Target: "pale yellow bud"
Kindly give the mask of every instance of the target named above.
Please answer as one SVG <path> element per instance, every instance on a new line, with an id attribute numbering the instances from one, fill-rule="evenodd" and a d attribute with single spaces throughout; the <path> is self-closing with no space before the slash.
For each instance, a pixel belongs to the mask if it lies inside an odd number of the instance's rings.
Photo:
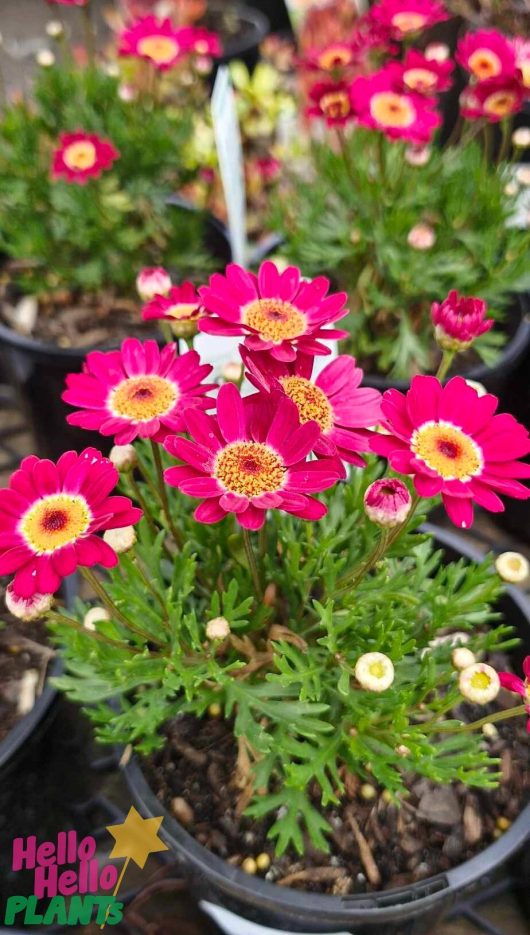
<path id="1" fill-rule="evenodd" d="M 467 648 L 459 646 L 453 649 L 451 656 L 453 666 L 458 670 L 462 670 L 476 663 L 476 658 L 473 652 Z"/>
<path id="2" fill-rule="evenodd" d="M 206 635 L 209 640 L 221 640 L 226 638 L 231 632 L 229 623 L 224 617 L 220 616 L 220 617 L 213 618 L 206 623 Z"/>
<path id="3" fill-rule="evenodd" d="M 138 457 L 134 446 L 130 444 L 124 445 L 113 445 L 109 454 L 109 459 L 118 471 L 127 471 L 135 467 L 138 461 Z"/>
<path id="4" fill-rule="evenodd" d="M 522 554 L 517 552 L 508 551 L 499 555 L 495 561 L 495 565 L 498 575 L 505 581 L 512 584 L 519 584 L 523 582 L 529 577 L 530 567 L 528 560 Z"/>
<path id="5" fill-rule="evenodd" d="M 90 631 L 94 631 L 97 629 L 96 624 L 97 622 L 110 620 L 110 615 L 106 609 L 102 607 L 93 607 L 84 615 L 83 624 L 84 628 Z"/>
<path id="6" fill-rule="evenodd" d="M 394 667 L 392 662 L 389 657 L 379 652 L 371 652 L 363 655 L 358 659 L 355 668 L 355 676 L 363 689 L 376 692 L 381 692 L 389 688 L 392 684 L 394 680 Z"/>
<path id="7" fill-rule="evenodd" d="M 133 526 L 129 526 L 121 528 L 108 530 L 104 531 L 103 540 L 118 554 L 124 553 L 130 550 L 136 542 L 137 537 L 136 532 Z"/>

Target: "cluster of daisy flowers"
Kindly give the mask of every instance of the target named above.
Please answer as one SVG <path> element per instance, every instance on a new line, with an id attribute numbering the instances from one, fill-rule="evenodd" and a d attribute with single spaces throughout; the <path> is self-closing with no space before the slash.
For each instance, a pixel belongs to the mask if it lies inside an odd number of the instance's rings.
<path id="1" fill-rule="evenodd" d="M 530 94 L 530 41 L 518 37 L 511 39 L 496 30 L 481 30 L 466 34 L 458 44 L 456 52 L 456 60 L 470 76 L 469 84 L 462 93 L 460 100 L 462 117 L 469 120 L 482 119 L 492 123 L 502 121 L 519 111 L 524 101 Z"/>

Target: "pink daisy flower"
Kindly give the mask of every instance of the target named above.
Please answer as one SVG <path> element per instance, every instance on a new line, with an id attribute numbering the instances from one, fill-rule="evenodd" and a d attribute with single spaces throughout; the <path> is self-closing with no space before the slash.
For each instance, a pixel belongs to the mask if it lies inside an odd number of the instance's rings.
<path id="1" fill-rule="evenodd" d="M 312 103 L 306 109 L 306 116 L 325 119 L 328 126 L 335 127 L 340 127 L 355 119 L 355 115 L 352 104 L 350 91 L 351 84 L 341 81 L 326 80 L 315 84 L 309 90 L 309 98 Z"/>
<path id="2" fill-rule="evenodd" d="M 308 50 L 300 63 L 302 67 L 312 71 L 333 72 L 331 73 L 341 72 L 357 63 L 358 59 L 358 54 L 351 44 L 346 42 L 333 42 L 321 48 Z"/>
<path id="3" fill-rule="evenodd" d="M 402 66 L 396 63 L 392 63 L 374 74 L 355 78 L 351 88 L 352 105 L 359 123 L 369 128 L 381 131 L 391 139 L 403 139 L 415 144 L 425 144 L 430 142 L 434 132 L 441 123 L 441 117 L 435 108 L 435 102 L 426 96 L 413 92 L 404 92 L 402 86 Z"/>
<path id="4" fill-rule="evenodd" d="M 431 307 L 431 318 L 435 328 L 436 339 L 440 346 L 445 349 L 455 351 L 463 351 L 470 347 L 475 340 L 494 326 L 494 319 L 486 319 L 487 311 L 487 303 L 480 298 L 459 296 L 456 290 L 451 290 L 446 299 L 441 303 L 433 303 Z"/>
<path id="5" fill-rule="evenodd" d="M 521 78 L 522 83 L 526 89 L 530 89 L 530 40 L 520 37 L 515 37 L 512 41 L 516 63 L 516 68 Z"/>
<path id="6" fill-rule="evenodd" d="M 442 3 L 432 0 L 381 0 L 371 8 L 369 16 L 372 21 L 382 27 L 388 28 L 394 38 L 399 39 L 410 34 L 419 32 L 447 19 L 449 15 Z"/>
<path id="7" fill-rule="evenodd" d="M 519 111 L 524 99 L 524 90 L 516 78 L 508 78 L 500 76 L 465 88 L 460 97 L 460 103 L 461 115 L 468 120 L 485 119 L 489 122 L 494 123 L 499 122 Z"/>
<path id="8" fill-rule="evenodd" d="M 138 20 L 122 31 L 119 37 L 118 55 L 144 59 L 150 62 L 158 71 L 167 71 L 174 67 L 181 58 L 188 53 L 189 30 L 185 28 L 175 28 L 169 18 L 160 20 L 150 14 Z"/>
<path id="9" fill-rule="evenodd" d="M 185 337 L 196 333 L 197 325 L 201 310 L 201 301 L 195 286 L 190 282 L 184 282 L 179 286 L 172 286 L 166 295 L 155 295 L 144 307 L 142 311 L 142 320 L 163 320 L 169 322 L 178 336 Z"/>
<path id="10" fill-rule="evenodd" d="M 53 153 L 52 170 L 52 179 L 62 178 L 69 182 L 83 185 L 87 183 L 90 178 L 97 178 L 119 158 L 119 154 L 110 141 L 102 138 L 97 135 L 80 130 L 70 133 L 62 133 L 59 138 L 59 144 Z"/>
<path id="11" fill-rule="evenodd" d="M 264 261 L 256 275 L 235 264 L 227 266 L 225 276 L 216 273 L 210 278 L 209 287 L 200 287 L 199 292 L 205 308 L 214 317 L 204 316 L 199 320 L 199 331 L 215 335 L 244 335 L 247 348 L 258 351 L 268 350 L 275 359 L 289 361 L 294 360 L 298 351 L 314 356 L 327 355 L 331 351 L 319 341 L 346 338 L 347 331 L 323 327 L 342 318 L 349 312 L 343 307 L 347 298 L 346 293 L 327 294 L 330 280 L 321 276 L 311 280 L 302 280 L 300 269 L 289 266 L 282 274 L 272 261 Z"/>
<path id="12" fill-rule="evenodd" d="M 425 95 L 437 94 L 447 90 L 451 87 L 451 75 L 454 69 L 454 64 L 451 60 L 439 61 L 427 57 L 416 49 L 410 49 L 407 53 L 402 68 L 402 79 L 404 87 L 409 91 Z"/>
<path id="13" fill-rule="evenodd" d="M 222 56 L 222 46 L 219 36 L 215 33 L 200 27 L 187 27 L 179 30 L 181 44 L 188 52 L 202 57 L 215 58 Z"/>
<path id="14" fill-rule="evenodd" d="M 190 351 L 179 357 L 174 344 L 168 344 L 161 351 L 155 341 L 149 340 L 143 343 L 133 337 L 124 341 L 120 349 L 108 352 L 94 351 L 87 355 L 83 372 L 67 375 L 67 389 L 61 397 L 65 402 L 81 408 L 67 417 L 68 423 L 90 430 L 96 430 L 105 436 L 115 435 L 115 444 L 121 445 L 130 444 L 136 437 L 149 438 L 159 443 L 168 433 L 183 430 L 182 416 L 186 408 L 192 407 L 204 409 L 211 405 L 211 401 L 203 398 L 215 385 L 202 382 L 213 369 L 209 364 L 201 364 L 197 352 Z"/>
<path id="15" fill-rule="evenodd" d="M 264 524 L 267 509 L 279 509 L 307 520 L 321 519 L 327 512 L 325 505 L 309 495 L 332 487 L 340 477 L 340 467 L 336 459 L 306 460 L 320 434 L 320 429 L 316 421 L 300 425 L 297 407 L 287 398 L 262 396 L 250 405 L 246 404 L 233 384 L 224 384 L 218 393 L 216 417 L 197 412 L 184 414 L 184 420 L 192 440 L 176 436 L 167 437 L 165 447 L 170 453 L 185 462 L 185 466 L 171 467 L 165 471 L 166 482 L 186 494 L 204 500 L 195 511 L 195 518 L 202 523 L 217 523 L 229 513 L 235 513 L 240 525 L 248 529 L 259 529 Z"/>
<path id="16" fill-rule="evenodd" d="M 516 460 L 530 452 L 530 440 L 527 430 L 509 414 L 495 414 L 498 404 L 497 398 L 489 394 L 481 396 L 460 377 L 454 377 L 443 387 L 435 377 L 415 376 L 406 395 L 394 389 L 389 390 L 383 395 L 382 408 L 384 417 L 382 425 L 390 434 L 375 434 L 372 439 L 372 450 L 388 458 L 391 467 L 400 473 L 413 475 L 416 492 L 423 497 L 431 497 L 441 494 L 445 508 L 452 522 L 463 528 L 469 528 L 473 521 L 473 501 L 492 513 L 505 510 L 498 492 L 522 500 L 530 497 L 530 490 L 514 478 L 530 478 L 530 465 Z"/>
<path id="17" fill-rule="evenodd" d="M 94 448 L 87 448 L 80 455 L 71 450 L 62 455 L 56 464 L 48 460 L 30 456 L 23 460 L 19 469 L 11 476 L 8 487 L 0 490 L 0 575 L 16 573 L 12 584 L 14 593 L 21 598 L 30 598 L 36 594 L 52 594 L 58 589 L 63 578 L 73 573 L 78 566 L 92 566 L 98 564 L 108 568 L 117 564 L 118 559 L 112 548 L 95 533 L 109 529 L 122 528 L 137 523 L 143 512 L 132 506 L 130 499 L 123 496 L 109 496 L 118 481 L 118 470 Z"/>
<path id="18" fill-rule="evenodd" d="M 469 32 L 459 41 L 455 55 L 456 61 L 479 82 L 500 77 L 513 77 L 515 73 L 516 57 L 512 42 L 500 32 L 496 30 L 480 30 L 476 32 Z"/>
<path id="19" fill-rule="evenodd" d="M 527 730 L 530 734 L 530 656 L 526 656 L 523 662 L 523 671 L 524 679 L 508 672 L 498 672 L 499 679 L 501 686 L 511 692 L 519 694 L 522 697 L 526 707 L 526 712 L 529 716 L 527 723 Z"/>
<path id="20" fill-rule="evenodd" d="M 246 365 L 248 379 L 258 390 L 286 396 L 296 404 L 301 425 L 312 420 L 319 425 L 321 433 L 312 450 L 319 456 L 337 456 L 348 463 L 364 467 L 364 462 L 358 453 L 371 450 L 369 442 L 372 433 L 367 430 L 381 421 L 381 395 L 376 389 L 359 387 L 364 374 L 350 355 L 339 355 L 320 372 L 314 381 L 311 377 L 315 358 L 300 353 L 293 362 L 275 361 L 267 352 L 255 353 L 242 348 L 241 355 Z"/>

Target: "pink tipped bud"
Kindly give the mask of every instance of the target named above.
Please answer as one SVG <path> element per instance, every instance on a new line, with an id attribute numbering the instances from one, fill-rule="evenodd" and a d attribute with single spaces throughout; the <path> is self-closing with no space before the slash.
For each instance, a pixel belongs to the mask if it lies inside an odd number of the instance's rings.
<path id="1" fill-rule="evenodd" d="M 486 303 L 481 298 L 459 296 L 456 290 L 452 290 L 442 303 L 433 303 L 431 310 L 431 316 L 435 329 L 436 340 L 442 349 L 453 351 L 463 351 L 470 347 L 474 340 L 491 329 L 494 323 L 492 319 L 486 319 L 487 309 Z"/>
<path id="2" fill-rule="evenodd" d="M 170 276 L 165 269 L 159 267 L 157 268 L 145 268 L 141 270 L 137 277 L 136 282 L 137 289 L 140 297 L 143 301 L 149 301 L 157 295 L 166 295 L 171 288 L 172 284 Z"/>
<path id="3" fill-rule="evenodd" d="M 423 223 L 417 223 L 409 232 L 407 239 L 409 246 L 416 250 L 423 251 L 431 249 L 434 245 L 436 241 L 436 234 L 434 230 L 429 224 Z"/>
<path id="4" fill-rule="evenodd" d="M 398 479 L 382 479 L 371 484 L 366 491 L 364 498 L 364 503 L 366 514 L 371 521 L 383 527 L 390 528 L 401 524 L 407 517 L 411 508 L 411 496 L 406 485 Z"/>
<path id="5" fill-rule="evenodd" d="M 23 598 L 15 592 L 12 581 L 8 586 L 5 593 L 5 600 L 6 606 L 12 615 L 21 620 L 28 622 L 36 620 L 43 616 L 51 609 L 54 598 L 53 594 L 47 594 L 35 593 L 31 598 Z"/>

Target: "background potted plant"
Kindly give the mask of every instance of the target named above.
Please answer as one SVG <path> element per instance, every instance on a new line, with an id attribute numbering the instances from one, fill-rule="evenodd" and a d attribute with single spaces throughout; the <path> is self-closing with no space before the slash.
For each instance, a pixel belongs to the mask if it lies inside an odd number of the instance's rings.
<path id="1" fill-rule="evenodd" d="M 410 5 L 409 11 L 384 0 L 358 21 L 347 40 L 307 51 L 302 65 L 307 94 L 307 115 L 322 131 L 311 141 L 306 159 L 284 176 L 273 214 L 273 224 L 286 240 L 280 252 L 313 274 L 324 273 L 350 293 L 351 314 L 346 323 L 357 355 L 366 368 L 372 385 L 407 385 L 414 373 L 432 370 L 436 366 L 425 328 L 431 302 L 453 290 L 486 298 L 494 315 L 504 319 L 504 328 L 485 336 L 461 362 L 462 371 L 497 392 L 528 346 L 529 330 L 525 317 L 530 235 L 514 221 L 519 193 L 526 183 L 525 173 L 512 177 L 508 158 L 518 159 L 527 142 L 520 134 L 511 135 L 511 121 L 528 92 L 521 66 L 521 42 L 497 33 L 467 34 L 459 43 L 455 58 L 467 71 L 470 81 L 461 96 L 461 118 L 443 149 L 433 144 L 442 120 L 438 100 L 450 89 L 454 64 L 445 45 L 431 44 L 421 51 L 411 44 L 424 28 L 449 17 L 442 4 Z M 492 164 L 493 129 L 499 124 L 503 141 Z"/>
<path id="2" fill-rule="evenodd" d="M 181 825 L 167 819 L 166 839 L 201 891 L 252 918 L 282 927 L 332 931 L 340 924 L 376 932 L 414 918 L 419 932 L 444 908 L 454 891 L 480 876 L 476 854 L 506 829 L 506 837 L 486 849 L 488 868 L 515 851 L 528 832 L 523 793 L 498 796 L 497 750 L 507 748 L 517 777 L 525 756 L 528 661 L 520 661 L 511 626 L 525 637 L 525 603 L 512 595 L 504 621 L 491 611 L 502 585 L 490 562 L 443 561 L 430 531 L 417 532 L 423 510 L 439 494 L 454 524 L 471 526 L 474 502 L 494 512 L 502 507 L 498 492 L 524 500 L 530 492 L 518 479 L 530 474 L 519 458 L 530 451 L 528 432 L 509 415 L 496 414 L 497 400 L 455 377 L 444 386 L 436 377 L 417 376 L 406 395 L 364 388 L 354 358 L 339 354 L 312 380 L 313 360 L 330 352 L 325 342 L 340 336 L 333 324 L 346 316 L 346 295 L 328 292 L 329 282 L 264 262 L 256 276 L 233 264 L 199 291 L 204 311 L 194 326 L 209 334 L 242 336 L 242 361 L 257 392 L 244 396 L 234 383 L 225 383 L 213 401 L 209 370 L 193 349 L 177 358 L 174 346 L 127 339 L 118 352 L 89 354 L 83 374 L 71 375 L 65 395 L 75 423 L 116 439 L 109 461 L 93 449 L 66 453 L 56 464 L 29 458 L 2 493 L 0 572 L 14 575 L 11 588 L 23 600 L 56 590 L 64 576 L 79 568 L 98 596 L 99 618 L 86 622 L 86 606 L 47 615 L 68 671 L 56 684 L 86 707 L 101 741 L 135 746 L 141 759 L 128 769 L 135 795 L 146 815 L 163 803 Z M 462 856 L 443 848 L 447 831 L 431 834 L 428 872 L 401 845 L 436 813 L 440 828 L 457 827 L 464 806 L 476 816 L 479 795 L 481 830 Z M 498 574 L 515 579 L 514 556 L 497 561 Z M 375 799 L 381 817 L 379 846 L 372 835 Z M 114 496 L 119 467 L 123 495 Z M 438 540 L 455 554 L 453 540 Z M 387 469 L 370 451 L 388 459 Z M 297 886 L 313 889 L 299 898 Z M 441 790 L 453 781 L 448 799 Z"/>

